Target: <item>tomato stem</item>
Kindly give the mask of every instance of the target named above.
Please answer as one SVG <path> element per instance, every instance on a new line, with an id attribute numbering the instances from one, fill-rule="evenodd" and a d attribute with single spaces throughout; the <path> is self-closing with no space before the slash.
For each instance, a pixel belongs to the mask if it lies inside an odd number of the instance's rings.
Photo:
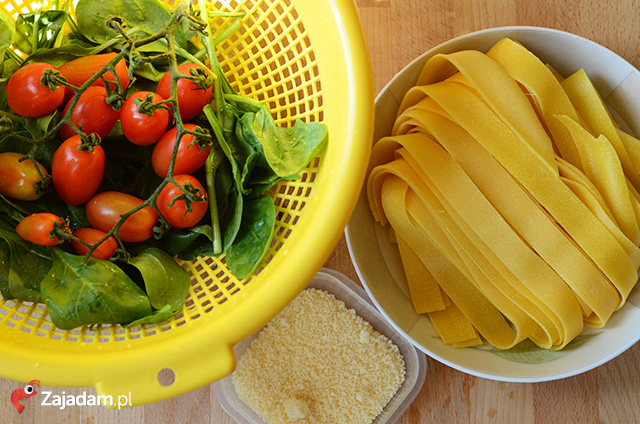
<path id="1" fill-rule="evenodd" d="M 135 79 L 133 72 L 139 66 L 159 60 L 167 60 L 170 76 L 170 97 L 154 104 L 150 98 L 136 102 L 140 113 L 152 114 L 154 109 L 165 108 L 172 112 L 176 128 L 176 141 L 172 152 L 167 174 L 161 182 L 141 204 L 121 215 L 115 225 L 96 243 L 90 244 L 74 236 L 68 226 L 55 228 L 56 234 L 64 239 L 80 242 L 88 248 L 84 260 L 85 264 L 99 246 L 113 235 L 118 244 L 119 258 L 112 256 L 112 260 L 128 260 L 129 254 L 118 233 L 125 221 L 135 213 L 150 205 L 159 214 L 161 226 L 170 226 L 156 205 L 157 198 L 167 184 L 172 183 L 183 192 L 179 199 L 184 199 L 189 210 L 192 202 L 204 201 L 208 198 L 214 236 L 213 249 L 215 254 L 222 254 L 223 246 L 215 195 L 214 184 L 216 170 L 227 153 L 222 151 L 212 134 L 204 128 L 187 129 L 181 116 L 177 93 L 178 79 L 189 79 L 203 90 L 213 86 L 215 104 L 218 113 L 222 113 L 224 106 L 224 91 L 229 85 L 222 74 L 214 51 L 215 43 L 227 37 L 239 25 L 235 23 L 214 40 L 208 20 L 209 15 L 203 1 L 198 1 L 199 9 L 181 4 L 177 6 L 168 22 L 160 31 L 142 38 L 134 37 L 135 29 L 127 28 L 124 19 L 109 17 L 108 24 L 118 35 L 113 39 L 97 47 L 98 51 L 120 43 L 120 49 L 112 59 L 81 85 L 77 86 L 70 83 L 58 71 L 50 72 L 43 76 L 42 83 L 54 89 L 58 86 L 66 87 L 74 92 L 67 110 L 57 121 L 52 120 L 52 125 L 41 137 L 32 139 L 16 134 L 15 136 L 31 143 L 31 148 L 24 158 L 35 162 L 36 155 L 47 143 L 54 139 L 63 125 L 69 125 L 83 139 L 80 148 L 90 149 L 101 141 L 93 134 L 86 134 L 81 126 L 73 123 L 71 117 L 82 94 L 97 81 L 101 79 L 107 91 L 108 103 L 117 111 L 122 105 L 126 90 L 119 78 L 107 78 L 106 73 L 117 75 L 116 66 L 122 59 L 128 59 L 130 81 Z M 191 134 L 199 147 L 213 146 L 206 164 L 207 184 L 206 193 L 188 186 L 183 187 L 174 180 L 174 170 L 180 139 Z M 176 33 L 184 19 L 188 20 L 190 28 L 200 33 L 205 45 L 210 67 L 206 66 L 201 59 L 176 44 Z M 190 71 L 190 75 L 182 75 L 178 69 L 177 54 L 208 68 L 211 72 L 202 69 Z M 157 41 L 166 42 L 166 52 L 144 56 L 137 52 L 139 48 Z M 1 117 L 19 122 L 22 118 L 8 112 L 1 112 Z M 40 185 L 43 190 L 49 180 L 38 170 L 41 178 Z M 1 129 L 11 132 L 13 126 L 0 122 Z M 69 27 L 77 32 L 77 24 L 69 17 Z M 234 18 L 244 14 L 233 14 Z"/>

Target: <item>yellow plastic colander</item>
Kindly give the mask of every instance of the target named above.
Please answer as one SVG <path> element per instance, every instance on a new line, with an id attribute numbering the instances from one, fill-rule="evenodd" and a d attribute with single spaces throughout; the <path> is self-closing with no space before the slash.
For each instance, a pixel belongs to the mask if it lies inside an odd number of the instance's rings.
<path id="1" fill-rule="evenodd" d="M 280 183 L 273 191 L 277 212 L 275 236 L 266 261 L 254 276 L 244 280 L 237 280 L 219 259 L 202 257 L 183 265 L 192 276 L 192 284 L 187 302 L 182 312 L 167 322 L 124 329 L 120 326 L 105 325 L 62 331 L 53 326 L 43 304 L 0 300 L 0 373 L 2 377 L 23 381 L 38 379 L 44 385 L 85 387 L 94 386 L 98 394 L 116 396 L 130 393 L 133 404 L 138 405 L 173 397 L 211 383 L 229 374 L 234 367 L 233 345 L 265 324 L 302 290 L 329 256 L 350 216 L 363 181 L 369 155 L 373 118 L 373 84 L 369 55 L 355 7 L 351 0 L 219 0 L 212 7 L 227 11 L 244 11 L 243 26 L 218 47 L 218 58 L 233 86 L 241 93 L 267 103 L 278 124 L 290 124 L 297 118 L 325 123 L 330 131 L 326 150 L 309 165 L 297 180 Z M 37 8 L 37 1 L 0 0 L 1 7 L 14 16 Z M 158 376 L 163 369 L 171 369 L 176 377 L 168 387 L 160 383 Z M 212 29 L 227 25 L 226 20 L 212 20 Z"/>

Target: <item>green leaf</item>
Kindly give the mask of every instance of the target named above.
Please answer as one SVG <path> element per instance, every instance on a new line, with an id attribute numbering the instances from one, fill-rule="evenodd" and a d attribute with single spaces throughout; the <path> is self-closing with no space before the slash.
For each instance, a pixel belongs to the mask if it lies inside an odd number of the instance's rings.
<path id="1" fill-rule="evenodd" d="M 42 62 L 51 64 L 52 66 L 59 67 L 64 63 L 83 57 L 99 53 L 95 46 L 84 43 L 78 40 L 73 40 L 68 43 L 55 48 L 43 48 L 35 51 L 25 60 L 32 62 Z"/>
<path id="2" fill-rule="evenodd" d="M 538 364 L 550 362 L 560 358 L 572 352 L 598 333 L 584 334 L 578 336 L 561 350 L 554 351 L 541 348 L 528 339 L 521 342 L 512 348 L 504 350 L 493 348 L 488 351 L 493 354 L 509 361 L 528 364 Z"/>
<path id="3" fill-rule="evenodd" d="M 171 228 L 158 240 L 154 243 L 169 255 L 173 256 L 177 255 L 181 260 L 191 260 L 200 255 L 213 256 L 212 248 L 213 230 L 210 225 L 200 225 L 186 229 Z"/>
<path id="4" fill-rule="evenodd" d="M 19 15 L 15 23 L 18 37 L 20 41 L 17 46 L 27 53 L 31 53 L 40 49 L 49 49 L 55 47 L 56 40 L 60 31 L 68 19 L 68 12 L 57 10 L 42 11 L 41 10 Z M 37 29 L 37 34 L 34 38 L 34 29 Z"/>
<path id="5" fill-rule="evenodd" d="M 9 247 L 7 243 L 0 243 L 0 295 L 6 300 L 14 298 L 9 289 L 10 258 L 10 251 Z"/>
<path id="6" fill-rule="evenodd" d="M 49 249 L 23 240 L 8 223 L 0 219 L 0 259 L 2 263 L 0 281 L 0 291 L 5 299 L 16 299 L 24 301 L 41 302 L 40 284 L 51 268 L 51 255 Z"/>
<path id="7" fill-rule="evenodd" d="M 124 328 L 130 327 L 137 326 L 135 325 L 154 324 L 164 322 L 172 317 L 176 314 L 173 310 L 172 305 L 166 305 L 160 309 L 155 311 L 151 314 L 127 324 L 123 325 Z"/>
<path id="8" fill-rule="evenodd" d="M 60 329 L 67 330 L 81 326 L 101 323 L 118 324 L 125 324 L 151 314 L 151 308 L 148 297 L 125 273 L 122 269 L 112 262 L 91 258 L 84 265 L 82 256 L 73 255 L 53 247 L 53 266 L 41 284 L 41 293 L 53 323 Z"/>
<path id="9" fill-rule="evenodd" d="M 58 120 L 58 114 L 57 110 L 45 116 L 34 118 L 23 118 L 23 124 L 33 139 L 37 139 L 43 137 L 48 131 Z"/>
<path id="10" fill-rule="evenodd" d="M 0 47 L 5 46 L 10 46 L 14 41 L 16 36 L 15 27 L 14 21 L 12 17 L 2 9 L 0 9 Z"/>
<path id="11" fill-rule="evenodd" d="M 171 17 L 171 13 L 157 0 L 80 0 L 76 7 L 76 17 L 79 29 L 85 37 L 98 44 L 103 43 L 111 39 L 116 35 L 115 31 L 106 25 L 106 19 L 111 16 L 119 16 L 125 19 L 130 27 L 135 27 L 141 32 L 142 36 L 155 34 L 161 30 Z M 186 34 L 184 26 L 176 31 L 176 41 L 180 47 L 186 48 L 188 39 L 192 33 Z"/>
<path id="12" fill-rule="evenodd" d="M 163 180 L 155 172 L 152 166 L 151 159 L 152 149 L 134 145 L 123 136 L 114 137 L 109 136 L 102 142 L 103 146 L 109 146 L 105 151 L 105 172 L 99 190 L 104 191 L 112 190 L 130 194 L 142 199 L 148 198 Z"/>
<path id="13" fill-rule="evenodd" d="M 297 174 L 303 170 L 313 158 L 317 156 L 326 146 L 328 138 L 328 133 L 325 125 L 313 122 L 307 123 L 297 119 L 293 127 L 277 127 L 265 106 L 255 113 L 247 113 L 241 117 L 245 141 L 252 137 L 261 145 L 269 165 L 276 175 L 282 177 L 289 177 Z"/>
<path id="14" fill-rule="evenodd" d="M 155 248 L 148 248 L 138 255 L 130 259 L 130 264 L 137 268 L 143 277 L 146 290 L 151 305 L 154 309 L 159 310 L 170 304 L 173 315 L 177 313 L 182 309 L 190 287 L 190 278 L 188 272 L 183 268 L 170 256 L 162 250 Z"/>
<path id="15" fill-rule="evenodd" d="M 273 200 L 270 196 L 265 195 L 255 199 L 244 203 L 244 207 L 240 229 L 233 244 L 228 249 L 226 255 L 226 261 L 229 268 L 237 278 L 241 279 L 247 277 L 256 270 L 266 256 L 271 240 L 274 228 L 276 212 Z"/>

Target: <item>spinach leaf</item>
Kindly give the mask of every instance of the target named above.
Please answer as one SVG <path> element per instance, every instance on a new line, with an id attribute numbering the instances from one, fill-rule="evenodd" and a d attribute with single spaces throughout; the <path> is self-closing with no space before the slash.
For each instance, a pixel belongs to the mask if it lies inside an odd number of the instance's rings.
<path id="1" fill-rule="evenodd" d="M 154 34 L 161 30 L 171 17 L 171 13 L 157 0 L 80 0 L 76 7 L 76 17 L 79 29 L 85 37 L 98 44 L 108 41 L 116 35 L 115 31 L 106 25 L 106 18 L 113 16 L 120 16 L 132 27 L 137 29 L 142 37 Z M 186 30 L 187 26 L 182 26 L 176 33 L 176 43 L 183 48 L 187 48 L 188 39 L 194 34 Z"/>
<path id="2" fill-rule="evenodd" d="M 138 325 L 149 324 L 154 324 L 163 322 L 173 317 L 176 313 L 173 312 L 171 305 L 166 305 L 162 308 L 153 312 L 152 314 L 145 316 L 130 323 L 123 325 L 124 328 L 131 327 Z"/>
<path id="3" fill-rule="evenodd" d="M 55 125 L 59 119 L 58 111 L 57 110 L 45 116 L 34 118 L 23 118 L 23 124 L 25 128 L 30 134 L 33 139 L 37 139 L 45 135 L 49 129 Z"/>
<path id="4" fill-rule="evenodd" d="M 313 122 L 306 123 L 297 119 L 293 127 L 277 127 L 273 119 L 266 108 L 261 108 L 258 112 L 245 114 L 242 118 L 243 131 L 246 140 L 255 139 L 262 147 L 265 156 L 274 173 L 281 177 L 289 177 L 297 174 L 303 170 L 313 158 L 317 156 L 325 147 L 328 139 L 327 129 L 325 125 Z M 253 137 L 249 137 L 252 132 Z"/>
<path id="5" fill-rule="evenodd" d="M 190 283 L 190 278 L 188 272 L 177 263 L 173 258 L 163 251 L 157 248 L 148 248 L 138 255 L 135 256 L 130 259 L 130 264 L 137 268 L 143 277 L 146 290 L 152 308 L 159 310 L 169 305 L 174 315 L 182 309 L 189 291 Z"/>
<path id="6" fill-rule="evenodd" d="M 10 58 L 11 51 L 10 53 L 11 46 L 15 41 L 17 37 L 14 22 L 11 16 L 7 14 L 4 10 L 0 9 L 0 81 L 8 80 L 9 76 L 18 68 L 19 64 L 14 60 Z M 4 92 L 4 86 L 3 88 L 2 92 Z"/>
<path id="7" fill-rule="evenodd" d="M 151 314 L 124 325 L 126 327 L 144 324 L 152 324 L 166 321 L 181 311 L 188 295 L 190 284 L 190 276 L 173 258 L 163 251 L 157 248 L 149 248 L 129 260 L 130 264 L 138 269 L 144 280 L 144 284 L 153 310 Z"/>
<path id="8" fill-rule="evenodd" d="M 224 161 L 217 167 L 214 184 L 215 188 L 216 204 L 218 215 L 218 220 L 222 234 L 223 252 L 232 244 L 239 230 L 242 216 L 244 197 L 238 188 L 234 177 L 231 165 L 228 161 Z"/>
<path id="9" fill-rule="evenodd" d="M 27 242 L 17 235 L 12 227 L 4 221 L 0 219 L 0 248 L 3 265 L 1 269 L 2 274 L 0 278 L 0 291 L 5 299 L 16 299 L 24 301 L 41 302 L 40 284 L 51 268 L 51 255 L 48 248 L 40 246 Z"/>
<path id="10" fill-rule="evenodd" d="M 0 295 L 6 300 L 14 298 L 9 289 L 10 256 L 10 250 L 7 243 L 2 242 L 4 243 L 0 243 Z"/>
<path id="11" fill-rule="evenodd" d="M 205 168 L 207 192 L 209 203 L 209 218 L 211 223 L 212 255 L 218 255 L 223 252 L 222 241 L 222 237 L 219 213 L 217 202 L 216 187 L 215 183 L 218 170 L 226 158 L 219 145 L 214 144 L 205 163 Z"/>
<path id="12" fill-rule="evenodd" d="M 14 21 L 12 17 L 3 10 L 5 9 L 0 9 L 0 47 L 5 46 L 10 46 L 14 42 L 16 35 Z"/>
<path id="13" fill-rule="evenodd" d="M 16 43 L 19 48 L 26 53 L 30 53 L 40 49 L 49 49 L 54 47 L 60 31 L 64 26 L 69 16 L 67 12 L 60 10 L 53 10 L 45 11 L 40 10 L 19 15 L 15 23 L 17 36 Z"/>
<path id="14" fill-rule="evenodd" d="M 53 323 L 60 329 L 67 330 L 80 326 L 100 323 L 125 324 L 151 314 L 151 307 L 147 296 L 118 266 L 111 262 L 90 257 L 86 264 L 82 263 L 85 258 L 65 252 L 57 248 L 51 248 L 53 259 L 53 266 L 41 284 L 41 295 L 47 307 Z"/>
<path id="15" fill-rule="evenodd" d="M 222 237 L 223 243 L 223 250 L 225 253 L 234 242 L 240 230 L 243 221 L 244 197 L 234 185 L 234 189 L 228 193 L 228 204 L 220 218 L 221 227 L 223 228 L 223 233 Z"/>
<path id="16" fill-rule="evenodd" d="M 154 172 L 151 162 L 152 149 L 150 149 L 135 145 L 127 140 L 124 136 L 109 136 L 102 143 L 110 148 L 105 149 L 105 172 L 99 190 L 104 191 L 113 190 L 130 194 L 142 199 L 148 198 L 158 186 L 163 179 Z"/>
<path id="17" fill-rule="evenodd" d="M 81 57 L 99 53 L 101 51 L 94 46 L 87 44 L 78 40 L 74 40 L 55 48 L 45 48 L 34 51 L 24 62 L 43 62 L 51 64 L 52 66 L 59 67 L 63 64 Z"/>
<path id="18" fill-rule="evenodd" d="M 200 225 L 186 229 L 170 228 L 159 240 L 155 241 L 156 246 L 173 256 L 177 255 L 181 260 L 191 260 L 200 255 L 213 256 L 213 228 L 209 225 Z"/>
<path id="19" fill-rule="evenodd" d="M 30 213 L 19 206 L 11 200 L 3 195 L 0 194 L 0 212 L 6 215 L 6 222 L 13 224 L 13 226 L 17 225 L 25 216 Z M 13 230 L 12 226 L 9 230 Z M 5 218 L 1 213 L 2 218 Z"/>
<path id="20" fill-rule="evenodd" d="M 90 226 L 84 205 L 76 206 L 68 205 L 59 198 L 55 192 L 51 184 L 46 193 L 37 201 L 24 201 L 4 199 L 0 202 L 0 210 L 5 212 L 15 219 L 20 215 L 26 216 L 33 213 L 48 212 L 69 220 L 69 225 L 71 229 Z"/>
<path id="21" fill-rule="evenodd" d="M 247 277 L 256 270 L 266 256 L 273 235 L 276 213 L 275 207 L 272 197 L 265 195 L 251 201 L 245 202 L 240 229 L 234 242 L 227 251 L 226 256 L 226 261 L 229 268 L 237 278 L 242 279 Z"/>

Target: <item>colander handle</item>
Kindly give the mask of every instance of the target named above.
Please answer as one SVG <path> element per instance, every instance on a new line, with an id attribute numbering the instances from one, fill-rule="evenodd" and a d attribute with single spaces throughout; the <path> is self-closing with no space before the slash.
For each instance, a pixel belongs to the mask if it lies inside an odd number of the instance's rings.
<path id="1" fill-rule="evenodd" d="M 175 346 L 168 352 L 164 352 L 160 349 L 153 348 L 154 357 L 133 359 L 122 365 L 115 373 L 112 367 L 104 367 L 105 372 L 98 376 L 98 380 L 95 386 L 98 396 L 104 396 L 102 404 L 108 408 L 117 409 L 130 406 L 136 406 L 168 399 L 208 385 L 229 375 L 235 367 L 236 361 L 232 348 L 228 346 L 214 348 L 210 346 L 205 350 L 196 351 L 193 346 L 186 350 Z"/>

